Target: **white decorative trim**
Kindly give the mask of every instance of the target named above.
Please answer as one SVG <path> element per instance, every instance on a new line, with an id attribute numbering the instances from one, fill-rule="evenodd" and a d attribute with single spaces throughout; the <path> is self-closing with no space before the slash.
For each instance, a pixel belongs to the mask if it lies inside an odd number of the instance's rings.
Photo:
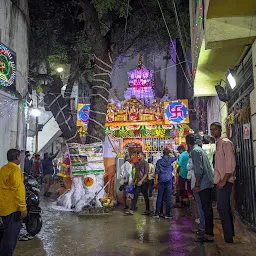
<path id="1" fill-rule="evenodd" d="M 94 65 L 102 71 L 109 73 L 111 76 L 112 71 L 107 70 L 103 68 L 96 64 Z"/>
<path id="2" fill-rule="evenodd" d="M 64 109 L 68 106 L 66 105 L 62 108 L 61 109 L 60 105 L 58 101 L 58 98 L 62 96 L 62 94 L 59 94 L 57 98 L 53 93 L 49 93 L 49 95 L 53 95 L 55 97 L 54 99 L 48 107 L 52 106 L 54 102 L 57 102 L 58 106 L 60 110 L 57 114 L 55 118 L 56 120 L 60 113 L 61 113 L 65 123 L 66 123 L 67 126 L 70 131 L 71 131 L 71 127 L 69 126 L 68 122 L 70 119 L 67 121 L 63 112 L 63 108 Z"/>
<path id="3" fill-rule="evenodd" d="M 72 137 L 66 140 L 65 142 L 67 142 L 73 139 L 77 136 L 78 131 L 76 131 L 75 135 Z"/>
<path id="4" fill-rule="evenodd" d="M 110 73 L 100 73 L 98 74 L 94 74 L 95 78 L 97 76 L 103 76 L 107 75 L 107 76 L 111 77 Z"/>
<path id="5" fill-rule="evenodd" d="M 111 84 L 106 81 L 102 79 L 95 79 L 94 77 L 93 81 L 100 82 L 102 82 L 108 85 L 109 87 L 110 85 Z"/>
<path id="6" fill-rule="evenodd" d="M 65 124 L 68 124 L 69 120 L 70 122 L 71 116 L 69 116 L 69 118 L 62 123 L 58 125 L 61 126 Z"/>
<path id="7" fill-rule="evenodd" d="M 56 120 L 61 112 L 62 114 L 62 111 L 69 105 L 66 104 L 65 106 L 61 108 L 55 117 Z"/>
<path id="8" fill-rule="evenodd" d="M 97 124 L 103 129 L 105 130 L 105 126 L 104 126 L 100 123 L 94 119 L 90 118 L 90 121 L 92 121 Z"/>
<path id="9" fill-rule="evenodd" d="M 103 61 L 94 54 L 94 57 L 100 62 L 111 69 L 112 71 L 112 66 Z"/>
<path id="10" fill-rule="evenodd" d="M 110 93 L 109 90 L 102 86 L 96 85 L 91 87 L 93 88 L 91 89 L 95 88 L 99 88 L 103 89 L 107 92 Z"/>
<path id="11" fill-rule="evenodd" d="M 106 113 L 96 111 L 92 110 L 90 110 L 90 112 L 98 114 L 106 115 Z"/>
<path id="12" fill-rule="evenodd" d="M 99 96 L 103 99 L 108 103 L 108 99 L 106 99 L 103 95 L 99 94 L 91 94 L 91 96 Z"/>
<path id="13" fill-rule="evenodd" d="M 48 107 L 50 108 L 62 95 L 61 93 L 56 97 L 53 93 L 49 93 L 49 94 L 54 96 L 55 98 Z"/>
<path id="14" fill-rule="evenodd" d="M 111 63 L 112 65 L 113 63 L 113 62 L 110 51 L 109 50 L 108 55 L 109 59 Z"/>

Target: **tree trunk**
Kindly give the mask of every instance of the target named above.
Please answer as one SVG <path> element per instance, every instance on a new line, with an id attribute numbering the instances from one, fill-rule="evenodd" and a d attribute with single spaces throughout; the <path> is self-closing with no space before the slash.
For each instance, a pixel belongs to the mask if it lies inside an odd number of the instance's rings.
<path id="1" fill-rule="evenodd" d="M 108 54 L 108 47 L 107 40 L 101 34 L 100 28 L 100 24 L 97 13 L 94 7 L 89 0 L 80 0 L 80 4 L 83 9 L 85 19 L 85 30 L 93 48 L 93 52 L 95 56 L 94 78 L 92 82 L 92 87 L 90 119 L 88 125 L 87 135 L 86 140 L 87 143 L 92 143 L 102 141 L 104 141 L 105 135 L 105 125 L 107 108 L 109 95 L 110 83 L 110 79 L 112 68 L 112 64 Z"/>
<path id="2" fill-rule="evenodd" d="M 81 143 L 81 140 L 79 135 L 71 113 L 69 104 L 70 104 L 69 100 L 64 99 L 61 94 L 61 88 L 64 86 L 60 77 L 54 76 L 53 81 L 48 84 L 47 86 L 49 90 L 45 95 L 44 98 L 45 104 L 48 106 L 52 113 L 62 132 L 64 137 L 70 142 L 74 142 Z"/>

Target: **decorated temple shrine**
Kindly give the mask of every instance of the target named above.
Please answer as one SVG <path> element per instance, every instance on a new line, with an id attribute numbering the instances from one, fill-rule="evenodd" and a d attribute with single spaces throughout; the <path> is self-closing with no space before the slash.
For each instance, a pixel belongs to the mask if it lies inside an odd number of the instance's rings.
<path id="1" fill-rule="evenodd" d="M 149 154 L 159 153 L 166 147 L 175 149 L 179 145 L 185 143 L 185 135 L 191 132 L 189 125 L 188 100 L 181 100 L 171 101 L 168 97 L 168 88 L 165 92 L 165 96 L 161 99 L 156 98 L 154 92 L 153 71 L 146 68 L 142 63 L 142 59 L 140 56 L 138 65 L 136 68 L 128 72 L 128 86 L 125 90 L 124 95 L 125 100 L 122 102 L 117 99 L 115 90 L 114 95 L 110 100 L 107 110 L 106 125 L 106 134 L 110 139 L 116 151 L 122 157 L 126 151 L 131 151 L 135 149 L 139 149 L 144 151 Z M 84 118 L 84 112 L 89 112 L 89 105 L 80 105 L 78 108 L 78 126 L 80 126 L 80 135 L 86 136 L 86 125 L 89 120 Z"/>

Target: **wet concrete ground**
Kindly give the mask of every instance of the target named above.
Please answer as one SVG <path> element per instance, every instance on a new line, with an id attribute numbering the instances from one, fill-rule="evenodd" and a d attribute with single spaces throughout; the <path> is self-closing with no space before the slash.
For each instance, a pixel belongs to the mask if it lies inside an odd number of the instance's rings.
<path id="1" fill-rule="evenodd" d="M 14 256 L 64 256 L 68 255 L 81 256 L 87 255 L 92 256 L 155 256 L 159 255 L 163 256 L 167 255 L 178 256 L 201 256 L 205 255 L 209 256 L 230 255 L 234 256 L 239 255 L 256 255 L 256 247 L 253 247 L 249 240 L 238 240 L 235 244 L 227 245 L 222 241 L 215 241 L 217 243 L 201 245 L 194 242 L 194 235 L 191 231 L 194 223 L 190 213 L 190 209 L 173 209 L 174 220 L 170 221 L 162 219 L 155 219 L 141 215 L 142 209 L 141 203 L 137 213 L 133 216 L 123 216 L 123 212 L 122 208 L 116 210 L 109 216 L 92 217 L 86 216 L 78 216 L 70 212 L 62 212 L 52 208 L 52 202 L 45 201 L 40 204 L 44 210 L 43 215 L 43 228 L 39 235 L 30 241 L 23 242 L 19 242 L 16 250 Z M 218 222 L 216 227 L 220 227 Z M 215 227 L 215 232 L 219 232 Z"/>

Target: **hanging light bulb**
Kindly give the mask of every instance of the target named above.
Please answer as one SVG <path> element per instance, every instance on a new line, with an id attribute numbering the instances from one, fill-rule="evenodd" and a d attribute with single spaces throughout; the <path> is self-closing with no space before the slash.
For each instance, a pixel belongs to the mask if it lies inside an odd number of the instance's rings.
<path id="1" fill-rule="evenodd" d="M 62 73 L 64 70 L 64 68 L 62 67 L 58 67 L 57 70 L 58 73 Z"/>
<path id="2" fill-rule="evenodd" d="M 41 115 L 41 111 L 39 109 L 35 108 L 31 110 L 30 113 L 31 115 L 35 117 L 39 117 Z"/>

